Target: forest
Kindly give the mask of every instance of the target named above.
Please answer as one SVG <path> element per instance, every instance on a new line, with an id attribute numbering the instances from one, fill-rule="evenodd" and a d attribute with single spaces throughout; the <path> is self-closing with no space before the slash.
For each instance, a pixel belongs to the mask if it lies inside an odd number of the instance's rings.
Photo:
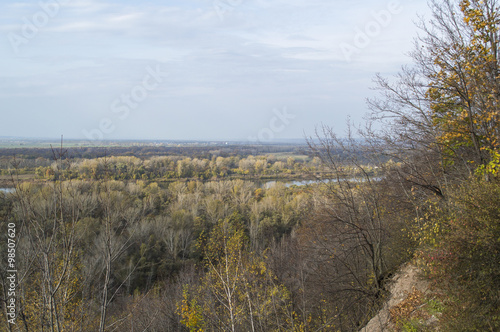
<path id="1" fill-rule="evenodd" d="M 405 67 L 394 77 L 375 76 L 374 83 L 380 95 L 367 101 L 370 112 L 365 125 L 353 126 L 342 136 L 326 125 L 318 128 L 316 135 L 306 139 L 305 146 L 153 147 L 75 150 L 59 146 L 48 149 L 1 150 L 0 157 L 2 184 L 15 190 L 0 193 L 0 292 L 1 308 L 0 331 L 359 331 L 376 315 L 388 297 L 388 282 L 405 262 L 420 267 L 433 292 L 429 294 L 413 293 L 414 305 L 390 313 L 394 331 L 500 331 L 500 59 L 500 8 L 495 0 L 433 0 L 429 3 L 433 16 L 420 24 L 422 32 L 415 42 L 412 65 Z M 295 179 L 315 180 L 309 185 L 289 185 Z M 426 312 L 421 318 L 410 315 L 415 306 Z M 437 319 L 431 326 L 425 322 L 430 315 Z"/>

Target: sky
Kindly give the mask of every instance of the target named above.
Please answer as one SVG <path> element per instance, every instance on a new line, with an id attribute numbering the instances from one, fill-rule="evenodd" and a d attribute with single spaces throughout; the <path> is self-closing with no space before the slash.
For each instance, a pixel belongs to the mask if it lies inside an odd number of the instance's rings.
<path id="1" fill-rule="evenodd" d="M 346 131 L 346 122 L 361 123 L 368 111 L 365 99 L 376 94 L 372 80 L 376 73 L 390 77 L 412 61 L 407 55 L 417 34 L 417 14 L 428 16 L 427 0 L 152 0 L 146 1 L 42 0 L 10 1 L 0 0 L 0 136 L 51 138 L 64 137 L 94 141 L 119 139 L 186 140 L 241 140 L 270 142 L 281 139 L 309 137 L 323 123 L 341 135 Z"/>

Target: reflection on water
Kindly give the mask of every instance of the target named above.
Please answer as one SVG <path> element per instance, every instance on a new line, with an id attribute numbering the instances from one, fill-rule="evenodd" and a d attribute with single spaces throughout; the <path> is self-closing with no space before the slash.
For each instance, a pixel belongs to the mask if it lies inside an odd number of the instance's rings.
<path id="1" fill-rule="evenodd" d="M 276 180 L 265 182 L 262 186 L 262 188 L 268 189 L 274 186 L 278 183 L 282 183 L 283 184 L 287 187 L 296 186 L 303 186 L 311 184 L 322 183 L 335 182 L 338 180 L 334 179 L 327 179 L 322 181 L 318 180 L 311 180 L 291 181 L 274 181 Z"/>
<path id="2" fill-rule="evenodd" d="M 275 180 L 266 182 L 261 185 L 262 188 L 267 189 L 268 189 L 274 186 L 278 183 L 282 183 L 283 184 L 287 187 L 296 186 L 303 186 L 312 184 L 325 183 L 333 183 L 337 182 L 337 179 L 326 179 L 322 180 L 312 180 L 290 181 L 277 181 Z M 354 182 L 363 182 L 367 181 L 363 178 L 350 178 L 352 179 L 347 179 L 347 181 Z M 382 179 L 379 177 L 375 177 L 370 179 L 373 181 L 379 181 Z"/>
<path id="3" fill-rule="evenodd" d="M 0 192 L 11 193 L 15 191 L 15 188 L 0 188 Z"/>

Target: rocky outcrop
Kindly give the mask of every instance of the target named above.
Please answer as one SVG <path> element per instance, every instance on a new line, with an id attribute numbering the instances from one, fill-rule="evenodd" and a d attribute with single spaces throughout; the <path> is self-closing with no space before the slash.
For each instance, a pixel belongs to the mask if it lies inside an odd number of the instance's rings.
<path id="1" fill-rule="evenodd" d="M 421 270 L 415 266 L 409 263 L 402 266 L 389 283 L 389 296 L 382 308 L 375 317 L 373 317 L 365 327 L 360 330 L 360 332 L 383 332 L 396 330 L 392 320 L 390 314 L 400 310 L 405 301 L 411 301 L 412 294 L 427 294 L 429 291 L 429 282 L 421 278 Z"/>

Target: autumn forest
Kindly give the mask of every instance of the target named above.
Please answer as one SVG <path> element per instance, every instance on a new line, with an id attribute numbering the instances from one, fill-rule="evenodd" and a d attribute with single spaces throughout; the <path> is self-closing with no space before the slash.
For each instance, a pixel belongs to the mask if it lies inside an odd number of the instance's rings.
<path id="1" fill-rule="evenodd" d="M 404 264 L 416 266 L 430 286 L 428 293 L 413 292 L 405 303 L 390 312 L 391 331 L 500 331 L 500 6 L 496 0 L 434 0 L 429 3 L 433 16 L 420 24 L 421 31 L 411 55 L 413 63 L 391 77 L 376 75 L 373 82 L 379 96 L 367 100 L 369 111 L 366 123 L 350 125 L 349 131 L 341 135 L 325 124 L 301 144 L 188 144 L 67 147 L 65 140 L 46 148 L 0 149 L 0 187 L 9 188 L 0 192 L 0 331 L 233 331 L 360 331 L 382 308 L 391 295 L 389 289 L 393 277 Z M 421 315 L 412 314 L 418 307 Z"/>

